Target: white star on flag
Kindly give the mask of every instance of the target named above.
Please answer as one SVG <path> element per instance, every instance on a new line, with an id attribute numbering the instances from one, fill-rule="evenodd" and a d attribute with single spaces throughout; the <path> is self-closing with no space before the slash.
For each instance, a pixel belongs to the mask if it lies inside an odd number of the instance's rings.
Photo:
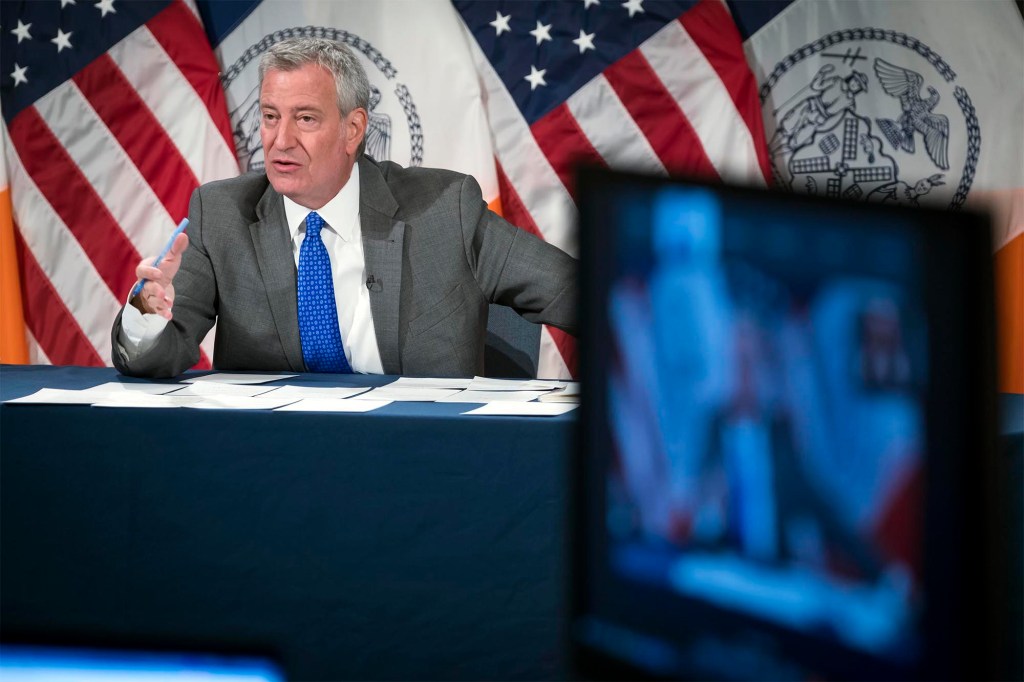
<path id="1" fill-rule="evenodd" d="M 600 0 L 583 0 L 585 5 L 584 10 L 588 9 L 591 5 L 598 5 L 600 4 Z"/>
<path id="2" fill-rule="evenodd" d="M 21 83 L 27 83 L 27 78 L 25 74 L 27 70 L 27 67 L 21 67 L 16 63 L 14 63 L 14 69 L 11 75 L 14 80 L 14 85 L 16 86 Z"/>
<path id="3" fill-rule="evenodd" d="M 539 45 L 545 41 L 551 41 L 550 30 L 552 26 L 551 24 L 544 25 L 539 21 L 537 21 L 537 25 L 535 29 L 529 32 L 529 34 L 534 36 L 536 40 L 536 44 Z"/>
<path id="4" fill-rule="evenodd" d="M 65 48 L 72 49 L 70 38 L 73 32 L 63 32 L 59 27 L 56 36 L 50 41 L 57 46 L 57 52 L 60 53 Z"/>
<path id="5" fill-rule="evenodd" d="M 643 0 L 628 0 L 622 4 L 622 7 L 628 10 L 631 19 L 636 13 L 644 13 L 644 9 L 642 7 Z"/>
<path id="6" fill-rule="evenodd" d="M 117 13 L 113 6 L 114 0 L 100 0 L 96 3 L 95 7 L 101 11 L 101 18 L 106 16 L 107 13 Z"/>
<path id="7" fill-rule="evenodd" d="M 509 23 L 511 15 L 503 15 L 497 11 L 495 20 L 488 24 L 496 29 L 496 36 L 500 36 L 504 32 L 511 31 Z"/>
<path id="8" fill-rule="evenodd" d="M 593 42 L 596 33 L 586 34 L 581 28 L 579 38 L 571 41 L 578 46 L 580 54 L 583 54 L 587 49 L 592 50 L 596 49 Z"/>
<path id="9" fill-rule="evenodd" d="M 32 39 L 28 31 L 32 24 L 25 24 L 20 20 L 18 20 L 18 26 L 10 32 L 18 38 L 19 45 L 23 39 Z"/>
<path id="10" fill-rule="evenodd" d="M 544 78 L 546 71 L 546 69 L 537 70 L 535 66 L 531 65 L 531 73 L 524 77 L 531 85 L 531 91 L 536 89 L 539 86 L 547 86 L 546 82 Z"/>
<path id="11" fill-rule="evenodd" d="M 61 0 L 61 9 L 68 5 L 72 5 L 76 4 L 76 0 Z"/>

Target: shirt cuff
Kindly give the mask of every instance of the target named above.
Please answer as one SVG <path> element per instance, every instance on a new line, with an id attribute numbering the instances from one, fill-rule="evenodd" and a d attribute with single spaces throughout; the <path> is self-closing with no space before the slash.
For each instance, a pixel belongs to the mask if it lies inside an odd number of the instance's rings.
<path id="1" fill-rule="evenodd" d="M 145 353 L 153 347 L 168 323 L 167 319 L 155 313 L 143 313 L 129 303 L 125 304 L 121 320 L 121 328 L 118 340 L 123 347 L 130 361 Z"/>

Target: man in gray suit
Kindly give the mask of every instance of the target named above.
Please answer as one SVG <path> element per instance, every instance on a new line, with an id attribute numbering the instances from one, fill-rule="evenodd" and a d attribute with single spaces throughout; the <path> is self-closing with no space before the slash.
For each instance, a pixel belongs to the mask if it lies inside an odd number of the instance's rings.
<path id="1" fill-rule="evenodd" d="M 190 224 L 157 268 L 147 258 L 135 271 L 147 283 L 116 319 L 112 332 L 114 365 L 125 375 L 160 377 L 178 375 L 199 361 L 199 343 L 217 321 L 214 367 L 221 370 L 330 371 L 440 376 L 469 376 L 482 373 L 488 303 L 509 305 L 527 319 L 574 332 L 576 299 L 575 261 L 560 250 L 515 227 L 487 209 L 474 178 L 449 171 L 403 167 L 363 156 L 369 88 L 364 70 L 346 46 L 328 39 L 302 38 L 279 42 L 264 55 L 260 67 L 261 133 L 267 172 L 202 185 L 190 199 Z"/>

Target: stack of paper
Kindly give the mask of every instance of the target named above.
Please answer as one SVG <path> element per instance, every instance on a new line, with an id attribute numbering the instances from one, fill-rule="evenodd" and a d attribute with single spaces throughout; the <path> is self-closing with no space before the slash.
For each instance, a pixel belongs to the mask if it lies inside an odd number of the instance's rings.
<path id="1" fill-rule="evenodd" d="M 298 376 L 297 374 L 252 374 L 220 373 L 214 372 L 214 373 L 186 379 L 184 383 L 197 383 L 210 382 L 220 384 L 260 384 L 278 380 L 292 378 Z"/>
<path id="2" fill-rule="evenodd" d="M 535 400 L 545 393 L 536 389 L 532 391 L 526 390 L 476 390 L 468 389 L 438 400 L 438 402 L 486 403 L 499 402 L 527 402 Z"/>
<path id="3" fill-rule="evenodd" d="M 518 379 L 501 379 L 476 376 L 467 386 L 468 390 L 481 391 L 549 391 L 564 388 L 568 382 L 553 380 L 554 381 L 533 379 L 526 380 Z"/>
<path id="4" fill-rule="evenodd" d="M 390 401 L 358 400 L 327 398 L 305 398 L 279 408 L 275 411 L 327 412 L 342 412 L 355 413 L 368 412 L 390 404 Z"/>
<path id="5" fill-rule="evenodd" d="M 393 401 L 424 402 L 484 403 L 484 407 L 471 410 L 465 414 L 489 415 L 553 416 L 574 409 L 579 393 L 578 384 L 556 381 L 499 379 L 479 377 L 471 379 L 423 378 L 403 377 L 379 388 L 290 385 L 269 387 L 268 382 L 291 378 L 295 374 L 244 374 L 212 373 L 188 379 L 183 383 L 110 382 L 82 390 L 42 389 L 31 395 L 7 401 L 14 403 L 81 404 L 102 407 L 229 409 L 336 412 L 365 412 L 382 407 Z"/>
<path id="6" fill-rule="evenodd" d="M 569 403 L 578 403 L 580 399 L 580 388 L 578 382 L 569 382 L 565 387 L 547 393 L 538 398 L 542 402 Z"/>
<path id="7" fill-rule="evenodd" d="M 438 402 L 484 403 L 483 407 L 470 410 L 463 414 L 475 415 L 542 416 L 554 416 L 574 409 L 575 405 L 546 405 L 534 401 L 542 400 L 553 391 L 564 391 L 568 384 L 562 381 L 501 379 L 474 377 L 465 390 L 440 400 Z"/>
<path id="8" fill-rule="evenodd" d="M 413 387 L 395 387 L 393 383 L 384 386 L 372 389 L 364 393 L 350 398 L 354 400 L 399 401 L 414 402 L 430 402 L 439 401 L 457 393 L 459 389 L 447 388 Z"/>
<path id="9" fill-rule="evenodd" d="M 489 403 L 475 409 L 462 413 L 467 415 L 490 416 L 556 416 L 567 412 L 576 409 L 577 405 L 573 404 L 543 403 L 538 402 L 512 403 Z"/>

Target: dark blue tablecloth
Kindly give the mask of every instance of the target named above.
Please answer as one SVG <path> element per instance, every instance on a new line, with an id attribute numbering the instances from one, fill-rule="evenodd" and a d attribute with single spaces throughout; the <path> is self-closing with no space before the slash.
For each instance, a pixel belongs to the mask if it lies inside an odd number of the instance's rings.
<path id="1" fill-rule="evenodd" d="M 0 415 L 0 635 L 17 638 L 195 643 L 214 648 L 219 643 L 272 649 L 292 679 L 551 679 L 566 674 L 561 645 L 565 554 L 565 485 L 573 415 L 551 418 L 465 417 L 466 404 L 397 403 L 367 414 L 121 409 L 60 405 L 1 405 Z M 0 367 L 0 397 L 5 400 L 46 388 L 83 388 L 119 378 L 107 368 Z M 386 384 L 388 377 L 306 376 L 287 383 L 356 384 L 365 380 Z"/>

